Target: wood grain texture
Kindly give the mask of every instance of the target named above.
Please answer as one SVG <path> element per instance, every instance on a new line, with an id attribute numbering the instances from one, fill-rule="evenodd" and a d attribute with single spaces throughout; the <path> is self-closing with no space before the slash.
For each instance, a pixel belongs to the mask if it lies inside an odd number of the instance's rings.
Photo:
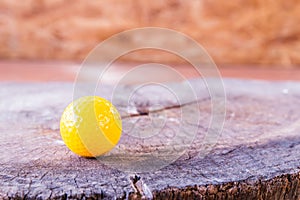
<path id="1" fill-rule="evenodd" d="M 211 109 L 209 96 L 200 80 L 190 81 L 197 89 L 198 103 L 197 107 L 201 113 L 197 136 L 186 152 L 175 162 L 159 170 L 152 172 L 139 173 L 140 179 L 150 190 L 155 199 L 300 199 L 300 193 L 300 105 L 300 82 L 272 82 L 225 79 L 224 82 L 227 95 L 226 120 L 222 134 L 217 143 L 209 153 L 203 158 L 199 153 L 203 138 L 208 126 Z M 95 159 L 89 159 L 78 157 L 68 150 L 61 140 L 59 132 L 59 122 L 62 111 L 72 99 L 72 83 L 38 83 L 0 83 L 0 129 L 1 133 L 0 138 L 1 151 L 0 158 L 0 198 L 7 199 L 47 199 L 81 199 L 85 198 L 98 199 L 128 198 L 135 199 L 142 198 L 139 194 L 138 187 L 133 184 L 129 174 L 107 166 Z M 134 102 L 135 110 L 127 110 L 125 97 L 130 88 L 123 86 L 123 94 L 115 102 L 123 117 L 123 122 L 129 126 L 133 123 L 143 125 L 144 121 L 153 111 L 151 106 L 159 104 L 164 108 L 154 111 L 159 115 L 164 116 L 168 125 L 166 129 L 162 131 L 162 138 L 155 139 L 150 143 L 130 140 L 123 136 L 120 143 L 125 145 L 116 148 L 120 151 L 136 152 L 139 150 L 152 152 L 158 147 L 164 145 L 163 133 L 167 135 L 168 128 L 176 127 L 176 120 L 180 109 L 189 109 L 194 105 L 187 96 L 185 104 L 180 106 L 168 96 L 158 91 L 154 92 L 150 87 L 141 91 Z M 107 85 L 97 90 L 96 94 L 107 98 L 112 89 Z M 180 88 L 183 83 L 176 83 L 169 87 Z M 191 117 L 196 112 L 190 109 Z"/>

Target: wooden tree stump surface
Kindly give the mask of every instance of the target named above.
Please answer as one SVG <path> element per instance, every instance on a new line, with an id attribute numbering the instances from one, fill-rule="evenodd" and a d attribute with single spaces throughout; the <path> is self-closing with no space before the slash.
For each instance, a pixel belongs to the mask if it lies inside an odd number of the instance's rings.
<path id="1" fill-rule="evenodd" d="M 183 105 L 178 105 L 171 97 L 158 90 L 146 88 L 137 95 L 132 108 L 128 110 L 126 95 L 130 90 L 130 86 L 124 86 L 122 95 L 114 102 L 123 117 L 124 130 L 130 135 L 130 125 L 138 124 L 142 127 L 138 130 L 147 129 L 147 117 L 153 113 L 164 118 L 166 126 L 155 139 L 134 140 L 128 139 L 125 133 L 122 137 L 117 151 L 133 152 L 133 161 L 135 153 L 142 151 L 139 156 L 146 152 L 150 153 L 163 146 L 169 130 L 177 129 L 176 119 L 180 116 L 180 109 L 187 109 L 193 118 L 195 103 L 200 112 L 199 124 L 187 124 L 187 132 L 192 125 L 197 126 L 197 135 L 191 145 L 178 160 L 163 168 L 152 172 L 137 173 L 141 180 L 134 180 L 130 179 L 133 175 L 105 165 L 99 160 L 79 157 L 68 150 L 61 139 L 59 131 L 59 120 L 64 109 L 72 100 L 73 85 L 69 83 L 0 83 L 0 129 L 1 133 L 0 138 L 1 151 L 0 158 L 0 198 L 51 199 L 81 199 L 85 198 L 100 199 L 126 198 L 133 199 L 151 197 L 147 188 L 151 191 L 153 198 L 160 199 L 300 199 L 300 82 L 276 82 L 224 79 L 225 90 L 227 95 L 225 123 L 222 134 L 209 152 L 203 157 L 199 151 L 210 121 L 211 111 L 211 103 L 208 93 L 200 80 L 190 81 L 197 89 L 197 102 L 190 100 L 188 94 Z M 97 95 L 107 97 L 113 89 L 108 86 L 104 86 L 96 91 Z M 174 83 L 169 86 L 180 90 L 181 83 Z M 185 137 L 178 144 L 185 144 Z M 159 109 L 153 111 L 156 105 L 160 105 Z M 139 184 L 145 187 L 140 190 Z"/>

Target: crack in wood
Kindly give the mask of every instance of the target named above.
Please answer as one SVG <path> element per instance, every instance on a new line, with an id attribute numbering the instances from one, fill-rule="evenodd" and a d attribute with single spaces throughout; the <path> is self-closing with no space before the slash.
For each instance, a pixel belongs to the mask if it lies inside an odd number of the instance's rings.
<path id="1" fill-rule="evenodd" d="M 151 113 L 157 113 L 169 110 L 180 108 L 190 105 L 197 104 L 202 101 L 205 101 L 210 98 L 206 98 L 208 99 L 200 99 L 196 101 L 192 101 L 187 103 L 184 103 L 179 105 L 167 106 L 159 109 L 149 110 L 137 113 L 138 114 L 130 114 L 121 116 L 123 120 L 124 119 L 132 117 L 146 116 L 150 114 Z"/>

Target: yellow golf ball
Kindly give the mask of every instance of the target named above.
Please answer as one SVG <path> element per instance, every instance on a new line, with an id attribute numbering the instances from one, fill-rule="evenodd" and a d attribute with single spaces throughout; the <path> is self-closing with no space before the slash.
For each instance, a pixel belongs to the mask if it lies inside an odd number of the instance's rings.
<path id="1" fill-rule="evenodd" d="M 66 107 L 62 115 L 60 123 L 60 130 L 63 141 L 70 150 L 79 155 L 85 157 L 97 157 L 111 150 L 118 142 L 121 136 L 122 128 L 121 118 L 116 108 L 108 101 L 100 97 L 94 96 L 85 96 L 87 97 L 82 97 L 74 101 Z"/>

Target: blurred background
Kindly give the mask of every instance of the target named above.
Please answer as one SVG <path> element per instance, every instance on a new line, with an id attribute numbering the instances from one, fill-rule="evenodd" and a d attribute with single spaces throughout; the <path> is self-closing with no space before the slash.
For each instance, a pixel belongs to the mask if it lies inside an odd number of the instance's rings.
<path id="1" fill-rule="evenodd" d="M 184 33 L 198 41 L 209 53 L 218 66 L 231 66 L 228 73 L 235 74 L 240 67 L 246 69 L 243 73 L 247 74 L 252 68 L 275 69 L 283 70 L 280 74 L 287 73 L 285 78 L 297 79 L 299 74 L 291 73 L 287 69 L 299 71 L 300 61 L 300 3 L 295 0 L 233 0 L 229 1 L 223 0 L 171 0 L 167 1 L 155 0 L 150 1 L 134 0 L 104 0 L 100 1 L 90 0 L 81 1 L 77 0 L 0 0 L 0 69 L 2 73 L 0 80 L 9 77 L 14 80 L 12 73 L 19 69 L 19 74 L 31 74 L 32 70 L 24 70 L 26 66 L 38 71 L 42 65 L 49 70 L 54 69 L 69 68 L 63 72 L 67 80 L 69 71 L 74 71 L 74 63 L 80 64 L 90 51 L 99 43 L 114 34 L 128 29 L 149 26 L 164 27 L 173 29 Z M 170 54 L 158 54 L 152 51 L 140 51 L 121 58 L 124 63 L 151 61 L 180 64 L 182 60 Z M 261 73 L 273 73 L 268 70 Z M 44 76 L 51 76 L 50 72 Z M 128 43 L 133 41 L 128 39 Z"/>

